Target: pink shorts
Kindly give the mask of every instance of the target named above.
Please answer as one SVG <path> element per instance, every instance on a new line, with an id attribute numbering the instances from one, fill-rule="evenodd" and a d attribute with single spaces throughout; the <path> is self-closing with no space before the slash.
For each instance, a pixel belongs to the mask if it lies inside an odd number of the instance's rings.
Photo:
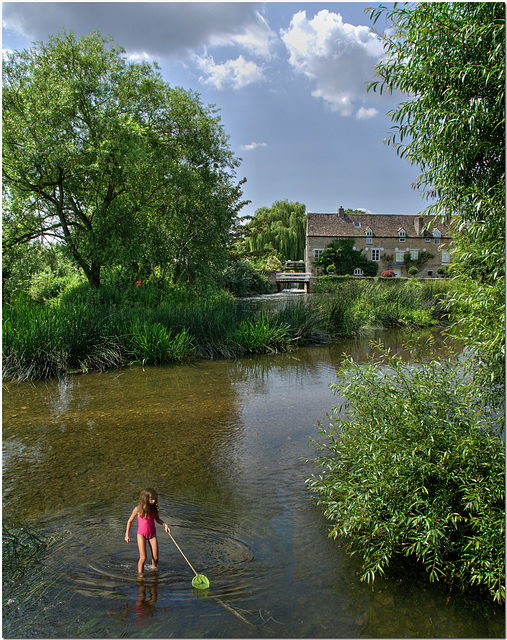
<path id="1" fill-rule="evenodd" d="M 154 518 L 151 514 L 147 519 L 146 519 L 138 515 L 138 528 L 137 533 L 142 536 L 149 540 L 150 539 L 156 536 L 156 528 Z"/>

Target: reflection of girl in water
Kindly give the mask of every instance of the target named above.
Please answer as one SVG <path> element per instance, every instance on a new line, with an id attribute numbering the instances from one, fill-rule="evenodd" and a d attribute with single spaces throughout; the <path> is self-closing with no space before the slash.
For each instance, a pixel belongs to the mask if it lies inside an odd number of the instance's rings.
<path id="1" fill-rule="evenodd" d="M 145 562 L 147 558 L 146 547 L 146 540 L 150 547 L 152 558 L 152 568 L 156 568 L 158 561 L 158 545 L 155 522 L 163 525 L 166 532 L 170 534 L 170 529 L 168 525 L 160 519 L 158 505 L 158 494 L 153 488 L 147 488 L 142 491 L 139 505 L 135 507 L 127 523 L 125 538 L 126 542 L 130 543 L 130 529 L 136 516 L 138 517 L 138 522 L 137 539 L 140 557 L 138 563 L 138 573 L 142 576 Z"/>
<path id="2" fill-rule="evenodd" d="M 143 578 L 139 578 L 139 597 L 135 607 L 135 622 L 137 627 L 142 626 L 146 623 L 147 619 L 153 617 L 154 613 L 154 606 L 157 600 L 157 577 L 155 576 L 148 587 L 150 590 L 150 598 L 147 600 L 146 593 L 146 586 Z"/>

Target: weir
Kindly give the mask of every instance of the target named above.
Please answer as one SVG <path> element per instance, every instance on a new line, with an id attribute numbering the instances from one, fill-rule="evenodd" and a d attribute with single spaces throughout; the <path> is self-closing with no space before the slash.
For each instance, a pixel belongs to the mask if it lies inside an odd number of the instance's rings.
<path id="1" fill-rule="evenodd" d="M 277 290 L 280 291 L 286 288 L 292 288 L 292 284 L 298 284 L 303 283 L 305 292 L 308 293 L 310 292 L 310 288 L 311 274 L 309 273 L 280 272 L 276 274 L 276 282 Z"/>
<path id="2" fill-rule="evenodd" d="M 300 288 L 302 282 L 305 293 L 310 293 L 310 283 L 312 275 L 308 272 L 306 270 L 304 261 L 286 261 L 284 265 L 284 272 L 277 272 L 275 277 L 277 290 L 278 291 L 289 288 Z"/>

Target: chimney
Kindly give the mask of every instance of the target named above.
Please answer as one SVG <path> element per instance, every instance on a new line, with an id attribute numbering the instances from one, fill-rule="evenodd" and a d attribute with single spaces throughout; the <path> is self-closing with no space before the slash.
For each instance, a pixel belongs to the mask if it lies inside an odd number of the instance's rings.
<path id="1" fill-rule="evenodd" d="M 414 221 L 414 223 L 415 231 L 417 235 L 421 235 L 423 230 L 424 220 L 424 218 L 420 216 L 417 216 Z"/>
<path id="2" fill-rule="evenodd" d="M 340 206 L 338 210 L 338 213 L 341 218 L 344 218 L 344 210 L 343 206 Z"/>

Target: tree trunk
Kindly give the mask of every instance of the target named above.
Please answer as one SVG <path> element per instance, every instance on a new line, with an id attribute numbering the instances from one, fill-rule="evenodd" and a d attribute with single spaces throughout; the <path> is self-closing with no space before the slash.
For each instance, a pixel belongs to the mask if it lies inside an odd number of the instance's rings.
<path id="1" fill-rule="evenodd" d="M 100 274 L 101 268 L 100 264 L 92 263 L 90 267 L 85 267 L 84 271 L 89 283 L 92 288 L 99 289 L 101 281 L 100 278 Z"/>

